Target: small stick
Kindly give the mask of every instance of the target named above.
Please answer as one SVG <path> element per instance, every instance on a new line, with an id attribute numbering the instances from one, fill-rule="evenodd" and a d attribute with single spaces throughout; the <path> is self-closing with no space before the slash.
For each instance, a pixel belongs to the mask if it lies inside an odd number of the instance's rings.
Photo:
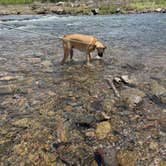
<path id="1" fill-rule="evenodd" d="M 120 95 L 118 91 L 113 82 L 112 80 L 110 84 L 110 80 L 106 79 L 106 81 L 110 88 L 113 89 L 115 95 L 119 98 L 120 98 Z"/>

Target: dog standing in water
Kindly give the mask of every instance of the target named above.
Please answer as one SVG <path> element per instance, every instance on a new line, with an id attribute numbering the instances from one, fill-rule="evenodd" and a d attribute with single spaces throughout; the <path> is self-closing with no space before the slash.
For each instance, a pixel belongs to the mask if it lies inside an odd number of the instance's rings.
<path id="1" fill-rule="evenodd" d="M 90 65 L 91 57 L 90 53 L 96 49 L 97 49 L 98 55 L 98 56 L 102 57 L 105 49 L 106 48 L 98 39 L 93 36 L 80 34 L 69 34 L 61 37 L 60 38 L 63 42 L 64 56 L 61 62 L 62 66 L 64 64 L 69 55 L 70 55 L 70 60 L 72 60 L 73 56 L 73 49 L 78 49 L 80 51 L 86 52 L 86 64 L 89 65 Z"/>

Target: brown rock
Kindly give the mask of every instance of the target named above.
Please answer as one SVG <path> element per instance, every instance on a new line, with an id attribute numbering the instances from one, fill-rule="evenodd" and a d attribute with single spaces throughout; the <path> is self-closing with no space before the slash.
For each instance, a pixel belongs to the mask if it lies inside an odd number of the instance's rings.
<path id="1" fill-rule="evenodd" d="M 124 150 L 122 150 L 117 153 L 117 157 L 118 163 L 122 166 L 135 166 L 136 164 L 137 159 L 138 161 L 138 153 L 134 151 Z"/>
<path id="2" fill-rule="evenodd" d="M 104 139 L 111 130 L 111 126 L 109 122 L 105 121 L 103 122 L 99 122 L 101 123 L 97 124 L 96 133 L 97 138 L 100 139 Z"/>

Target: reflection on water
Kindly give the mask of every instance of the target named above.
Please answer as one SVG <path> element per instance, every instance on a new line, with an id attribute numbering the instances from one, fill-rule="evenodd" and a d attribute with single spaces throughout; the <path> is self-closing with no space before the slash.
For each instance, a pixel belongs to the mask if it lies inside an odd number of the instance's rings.
<path id="1" fill-rule="evenodd" d="M 160 163 L 164 163 L 165 156 L 164 152 L 165 136 L 166 79 L 166 46 L 166 14 L 147 14 L 92 16 L 64 16 L 50 15 L 0 16 L 0 119 L 0 162 L 4 165 L 11 165 L 20 163 L 23 165 L 55 165 L 55 163 L 69 165 L 91 165 L 95 164 L 95 158 L 97 154 L 105 162 L 111 163 L 118 162 L 120 165 L 125 166 L 125 158 L 130 159 L 133 165 L 154 165 L 155 162 Z M 61 67 L 59 63 L 63 56 L 62 44 L 53 36 L 59 36 L 68 33 L 81 33 L 94 35 L 108 46 L 104 56 L 101 60 L 96 57 L 96 52 L 93 53 L 93 67 L 88 67 L 84 65 L 85 59 L 85 55 L 77 51 L 74 52 L 74 62 L 68 62 Z M 53 38 L 8 29 L 1 24 L 1 22 L 17 28 L 45 34 L 51 34 Z"/>

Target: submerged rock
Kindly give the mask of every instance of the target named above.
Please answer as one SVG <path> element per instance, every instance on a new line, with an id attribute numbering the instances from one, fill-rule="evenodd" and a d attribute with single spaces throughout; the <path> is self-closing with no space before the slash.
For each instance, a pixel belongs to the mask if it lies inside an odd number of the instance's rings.
<path id="1" fill-rule="evenodd" d="M 129 88 L 121 91 L 121 95 L 124 101 L 127 105 L 128 106 L 132 108 L 136 106 L 140 103 L 142 102 L 143 98 L 144 96 L 145 98 L 145 94 L 144 92 L 139 90 L 140 89 Z"/>
<path id="2" fill-rule="evenodd" d="M 155 81 L 151 83 L 150 86 L 151 91 L 152 95 L 158 96 L 157 97 L 161 95 L 166 94 L 166 88 L 165 88 L 161 85 Z"/>
<path id="3" fill-rule="evenodd" d="M 101 121 L 108 120 L 110 119 L 110 115 L 109 117 L 105 112 L 99 112 L 95 114 L 95 118 L 96 116 L 97 121 Z"/>
<path id="4" fill-rule="evenodd" d="M 28 118 L 22 118 L 24 119 L 20 119 L 13 122 L 12 124 L 19 127 L 30 127 L 32 123 L 30 119 Z"/>
<path id="5" fill-rule="evenodd" d="M 136 163 L 139 157 L 137 152 L 136 151 L 122 150 L 118 152 L 117 155 L 118 164 L 122 166 L 136 166 Z"/>
<path id="6" fill-rule="evenodd" d="M 160 162 L 159 160 L 158 166 L 165 166 L 166 165 L 166 161 L 162 160 Z"/>
<path id="7" fill-rule="evenodd" d="M 98 139 L 104 139 L 108 134 L 111 130 L 111 126 L 109 122 L 105 121 L 103 122 L 101 122 L 97 124 L 96 131 L 96 135 Z"/>
<path id="8" fill-rule="evenodd" d="M 125 75 L 123 75 L 120 77 L 123 82 L 130 85 L 134 85 L 137 84 L 137 79 L 133 76 Z"/>
<path id="9" fill-rule="evenodd" d="M 40 63 L 45 67 L 48 68 L 52 66 L 52 62 L 49 60 L 45 60 Z"/>
<path id="10" fill-rule="evenodd" d="M 13 94 L 18 88 L 18 86 L 13 84 L 9 84 L 11 85 L 4 85 L 0 86 L 0 95 Z"/>
<path id="11" fill-rule="evenodd" d="M 159 103 L 157 102 L 161 103 L 166 104 L 166 88 L 155 81 L 156 82 L 152 82 L 150 85 L 150 89 L 151 91 L 150 92 L 152 96 L 152 99 L 153 101 Z"/>
<path id="12" fill-rule="evenodd" d="M 94 154 L 95 154 L 95 159 L 98 165 L 102 165 L 109 166 L 111 163 L 111 166 L 118 166 L 118 163 L 116 157 L 116 151 L 114 149 L 108 148 L 100 148 L 96 149 L 96 150 Z"/>

